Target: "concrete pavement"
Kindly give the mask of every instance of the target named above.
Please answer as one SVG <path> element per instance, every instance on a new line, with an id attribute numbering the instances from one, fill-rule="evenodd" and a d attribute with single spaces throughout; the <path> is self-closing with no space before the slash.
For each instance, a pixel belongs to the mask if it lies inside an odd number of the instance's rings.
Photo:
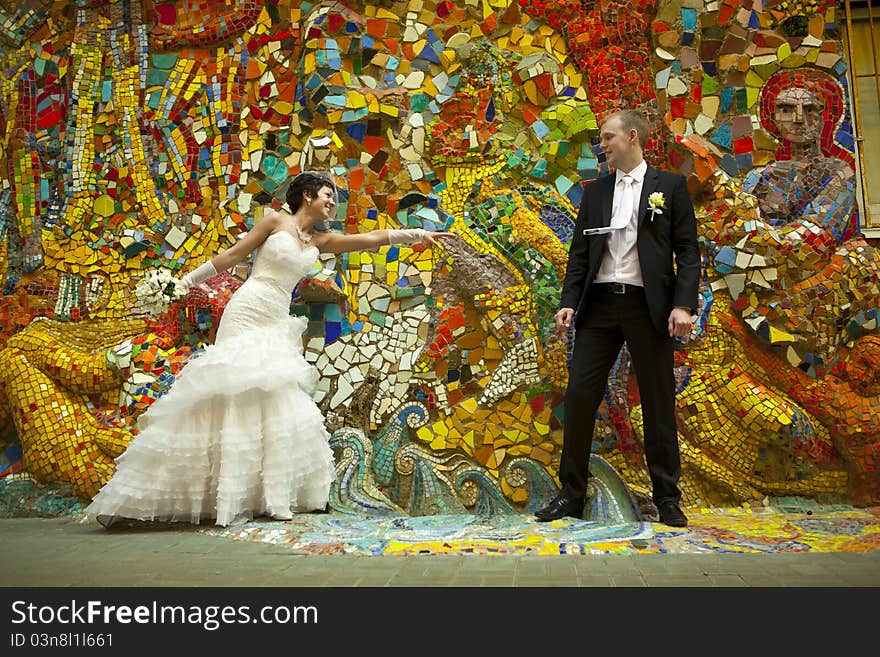
<path id="1" fill-rule="evenodd" d="M 184 525 L 164 528 L 105 530 L 93 525 L 74 522 L 63 518 L 0 518 L 0 584 L 5 587 L 139 587 L 143 586 L 278 587 L 693 587 L 880 587 L 880 551 L 863 553 L 661 554 L 536 556 L 532 555 L 455 555 L 371 556 L 300 554 L 282 545 L 238 541 L 204 534 L 197 528 Z"/>

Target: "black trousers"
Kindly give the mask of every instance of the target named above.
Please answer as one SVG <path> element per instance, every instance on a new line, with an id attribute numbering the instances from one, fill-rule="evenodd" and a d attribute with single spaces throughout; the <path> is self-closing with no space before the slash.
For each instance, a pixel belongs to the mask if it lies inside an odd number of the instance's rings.
<path id="1" fill-rule="evenodd" d="M 679 502 L 681 495 L 678 485 L 681 469 L 675 415 L 675 391 L 673 339 L 657 332 L 651 323 L 643 289 L 628 287 L 626 295 L 607 292 L 601 285 L 592 285 L 584 301 L 575 334 L 573 354 L 565 400 L 563 447 L 558 475 L 564 489 L 571 497 L 585 497 L 595 416 L 605 392 L 608 375 L 625 340 L 629 349 L 639 388 L 644 420 L 644 444 L 655 504 L 668 500 Z"/>

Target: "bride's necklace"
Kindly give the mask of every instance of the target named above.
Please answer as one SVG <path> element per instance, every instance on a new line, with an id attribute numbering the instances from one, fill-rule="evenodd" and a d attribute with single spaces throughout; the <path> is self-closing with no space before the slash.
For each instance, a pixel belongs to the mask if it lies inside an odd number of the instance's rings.
<path id="1" fill-rule="evenodd" d="M 307 244 L 311 242 L 313 235 L 306 235 L 302 229 L 300 228 L 299 224 L 294 223 L 294 228 L 297 235 L 300 240 L 305 244 Z"/>

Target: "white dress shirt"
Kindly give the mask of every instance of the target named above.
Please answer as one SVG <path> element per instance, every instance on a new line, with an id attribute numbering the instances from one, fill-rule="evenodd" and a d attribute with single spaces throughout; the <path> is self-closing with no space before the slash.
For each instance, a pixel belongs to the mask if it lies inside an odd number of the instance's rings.
<path id="1" fill-rule="evenodd" d="M 643 287 L 644 285 L 640 268 L 637 246 L 637 231 L 638 227 L 637 216 L 643 183 L 647 168 L 647 161 L 643 161 L 630 172 L 616 171 L 616 177 L 612 208 L 612 222 L 619 211 L 623 195 L 627 188 L 622 178 L 629 176 L 633 181 L 629 186 L 629 191 L 632 195 L 632 212 L 626 225 L 622 228 L 611 231 L 606 241 L 605 253 L 594 282 L 618 282 Z"/>

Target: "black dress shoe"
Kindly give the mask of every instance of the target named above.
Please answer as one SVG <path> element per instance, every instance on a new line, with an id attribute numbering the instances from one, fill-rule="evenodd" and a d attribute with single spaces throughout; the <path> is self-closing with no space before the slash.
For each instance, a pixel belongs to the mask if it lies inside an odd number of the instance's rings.
<path id="1" fill-rule="evenodd" d="M 562 492 L 560 492 L 547 506 L 535 512 L 536 519 L 541 522 L 545 522 L 559 519 L 567 516 L 581 519 L 583 514 L 584 506 L 584 500 L 580 498 L 573 498 Z"/>
<path id="2" fill-rule="evenodd" d="M 673 501 L 666 501 L 657 505 L 660 522 L 669 526 L 676 527 L 686 527 L 688 523 L 688 519 L 682 511 L 677 503 Z"/>

